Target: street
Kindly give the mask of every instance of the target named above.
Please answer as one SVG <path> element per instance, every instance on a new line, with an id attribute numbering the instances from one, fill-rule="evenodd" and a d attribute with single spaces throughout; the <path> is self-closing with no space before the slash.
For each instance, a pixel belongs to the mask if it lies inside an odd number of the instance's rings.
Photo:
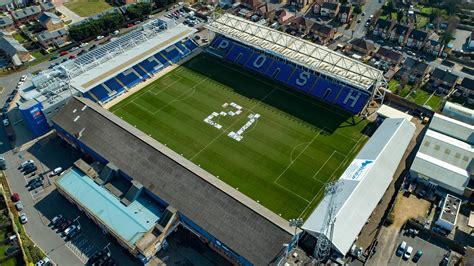
<path id="1" fill-rule="evenodd" d="M 362 12 L 365 12 L 365 16 L 359 15 L 353 17 L 352 22 L 351 29 L 345 29 L 345 26 L 339 27 L 338 32 L 342 33 L 347 36 L 355 39 L 364 37 L 366 29 L 364 26 L 368 18 L 384 5 L 385 0 L 367 0 L 366 4 L 362 8 Z M 358 19 L 362 19 L 360 23 L 356 23 Z M 353 36 L 352 34 L 353 31 Z"/>

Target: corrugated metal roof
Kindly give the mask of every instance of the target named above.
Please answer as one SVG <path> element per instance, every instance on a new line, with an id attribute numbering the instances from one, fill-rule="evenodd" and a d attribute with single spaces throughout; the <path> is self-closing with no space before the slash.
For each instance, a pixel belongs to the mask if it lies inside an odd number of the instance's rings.
<path id="1" fill-rule="evenodd" d="M 415 128 L 408 120 L 399 118 L 395 119 L 387 118 L 382 124 L 352 162 L 336 183 L 337 191 L 334 197 L 334 210 L 332 239 L 324 225 L 324 218 L 329 209 L 330 196 L 326 196 L 310 216 L 303 226 L 305 230 L 315 235 L 322 232 L 330 239 L 333 245 L 340 253 L 345 255 L 349 250 L 363 227 L 385 192 L 392 180 L 394 174 L 415 132 Z"/>
<path id="2" fill-rule="evenodd" d="M 430 129 L 434 130 L 452 137 L 469 143 L 474 145 L 474 126 L 440 114 L 435 113 L 433 117 L 429 126 Z"/>

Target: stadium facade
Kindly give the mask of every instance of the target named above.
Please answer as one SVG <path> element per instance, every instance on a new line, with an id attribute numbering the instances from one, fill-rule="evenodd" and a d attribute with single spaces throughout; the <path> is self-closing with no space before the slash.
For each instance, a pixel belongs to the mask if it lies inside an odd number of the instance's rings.
<path id="1" fill-rule="evenodd" d="M 71 96 L 82 96 L 100 104 L 104 104 L 128 91 L 141 82 L 161 71 L 168 66 L 179 61 L 189 55 L 199 47 L 191 38 L 196 30 L 181 24 L 175 25 L 168 20 L 157 19 L 110 42 L 84 54 L 74 59 L 69 60 L 42 72 L 26 82 L 20 89 L 20 101 L 19 108 L 29 128 L 38 136 L 42 135 L 51 129 L 49 119 Z"/>
<path id="2" fill-rule="evenodd" d="M 373 97 L 383 98 L 383 90 L 379 90 L 384 84 L 383 73 L 379 70 L 324 47 L 299 38 L 244 19 L 230 14 L 225 14 L 210 23 L 206 27 L 217 35 L 210 44 L 210 52 L 233 63 L 240 65 L 254 73 L 258 73 L 268 78 L 276 80 L 301 92 L 325 102 L 336 105 L 352 113 L 358 114 L 362 112 Z"/>

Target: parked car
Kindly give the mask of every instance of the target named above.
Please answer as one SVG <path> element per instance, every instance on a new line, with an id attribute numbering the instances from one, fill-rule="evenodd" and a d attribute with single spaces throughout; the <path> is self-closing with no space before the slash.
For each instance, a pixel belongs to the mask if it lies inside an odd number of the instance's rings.
<path id="1" fill-rule="evenodd" d="M 51 225 L 54 226 L 59 223 L 59 221 L 63 218 L 62 214 L 59 214 L 54 217 L 53 218 L 51 221 Z"/>
<path id="2" fill-rule="evenodd" d="M 422 250 L 418 250 L 413 257 L 413 262 L 417 263 L 422 256 L 423 254 Z"/>
<path id="3" fill-rule="evenodd" d="M 66 218 L 62 217 L 56 220 L 55 221 L 52 225 L 52 228 L 57 228 L 63 223 L 66 221 Z"/>
<path id="4" fill-rule="evenodd" d="M 79 225 L 77 226 L 68 233 L 65 238 L 67 239 L 65 240 L 70 240 L 77 236 L 80 232 L 80 227 Z"/>
<path id="5" fill-rule="evenodd" d="M 69 52 L 73 52 L 79 49 L 80 48 L 76 46 L 76 47 L 71 48 L 69 51 Z"/>
<path id="6" fill-rule="evenodd" d="M 58 226 L 58 231 L 61 232 L 62 232 L 71 225 L 72 225 L 73 222 L 70 220 L 68 219 L 66 220 Z"/>
<path id="7" fill-rule="evenodd" d="M 88 45 L 88 44 L 86 41 L 85 43 L 81 43 L 80 47 L 82 48 Z"/>
<path id="8" fill-rule="evenodd" d="M 21 225 L 22 224 L 26 224 L 28 221 L 28 219 L 25 213 L 21 213 L 19 217 Z"/>
<path id="9" fill-rule="evenodd" d="M 68 51 L 62 51 L 58 54 L 61 56 L 67 55 L 68 53 Z"/>
<path id="10" fill-rule="evenodd" d="M 17 210 L 18 211 L 22 211 L 23 209 L 23 205 L 21 201 L 19 201 L 15 203 L 15 207 Z"/>
<path id="11" fill-rule="evenodd" d="M 72 54 L 69 56 L 69 59 L 75 59 L 76 57 L 76 55 Z"/>
<path id="12" fill-rule="evenodd" d="M 398 247 L 396 251 L 396 255 L 401 257 L 405 252 L 407 245 L 408 244 L 404 241 L 402 241 Z"/>
<path id="13" fill-rule="evenodd" d="M 26 75 L 22 75 L 20 79 L 20 81 L 24 81 L 28 78 L 27 77 Z"/>
<path id="14" fill-rule="evenodd" d="M 11 200 L 14 202 L 16 202 L 20 201 L 20 195 L 17 193 L 13 193 L 11 196 Z"/>
<path id="15" fill-rule="evenodd" d="M 23 162 L 19 165 L 18 169 L 22 169 L 29 165 L 33 165 L 34 163 L 34 161 L 32 160 L 28 160 Z"/>
<path id="16" fill-rule="evenodd" d="M 100 35 L 96 37 L 96 40 L 100 40 L 104 38 L 104 36 L 102 35 Z"/>
<path id="17" fill-rule="evenodd" d="M 62 171 L 62 167 L 58 167 L 54 169 L 50 174 L 50 176 L 60 175 L 61 174 L 63 170 Z"/>
<path id="18" fill-rule="evenodd" d="M 66 238 L 73 232 L 76 230 L 80 229 L 81 228 L 77 225 L 73 224 L 71 225 L 65 229 L 63 233 Z"/>
<path id="19" fill-rule="evenodd" d="M 410 259 L 413 249 L 411 246 L 408 246 L 403 256 L 403 258 L 407 260 Z"/>
<path id="20" fill-rule="evenodd" d="M 117 35 L 121 32 L 119 30 L 115 30 L 112 34 L 115 35 Z"/>
<path id="21" fill-rule="evenodd" d="M 37 170 L 37 167 L 33 165 L 33 166 L 25 170 L 23 174 L 26 175 L 33 173 Z"/>
<path id="22" fill-rule="evenodd" d="M 9 122 L 8 118 L 4 118 L 6 119 L 3 119 L 3 126 L 6 127 L 11 123 Z"/>
<path id="23" fill-rule="evenodd" d="M 41 180 L 35 180 L 35 182 L 31 183 L 29 187 L 30 192 L 31 191 L 36 189 L 42 186 L 43 186 L 43 181 Z"/>
<path id="24" fill-rule="evenodd" d="M 92 265 L 96 262 L 103 257 L 105 257 L 106 258 L 111 256 L 110 251 L 109 253 L 108 249 L 106 250 L 102 250 L 95 253 L 91 256 L 87 262 L 88 265 Z"/>

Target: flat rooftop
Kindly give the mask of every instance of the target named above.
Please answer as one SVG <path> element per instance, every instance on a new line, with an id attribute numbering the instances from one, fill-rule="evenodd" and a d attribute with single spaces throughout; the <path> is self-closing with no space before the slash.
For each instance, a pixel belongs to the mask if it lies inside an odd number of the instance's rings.
<path id="1" fill-rule="evenodd" d="M 117 234 L 131 246 L 134 246 L 139 239 L 156 224 L 160 217 L 160 207 L 142 196 L 127 206 L 121 203 L 119 199 L 112 195 L 108 190 L 94 182 L 90 177 L 77 168 L 73 167 L 62 175 L 57 181 L 57 184 L 72 198 L 84 209 L 88 210 L 88 212 L 98 219 L 110 230 Z"/>
<path id="2" fill-rule="evenodd" d="M 188 27 L 182 24 L 179 24 L 172 28 L 163 31 L 145 41 L 140 43 L 134 47 L 116 56 L 111 57 L 105 62 L 96 66 L 81 74 L 71 79 L 70 83 L 74 88 L 83 93 L 113 77 L 140 62 L 179 41 L 190 36 L 196 32 L 195 28 Z M 81 57 L 77 58 L 80 62 Z"/>
<path id="3" fill-rule="evenodd" d="M 461 204 L 461 200 L 459 198 L 452 196 L 454 195 L 447 194 L 444 202 L 443 209 L 441 215 L 442 220 L 448 221 L 450 223 L 454 225 L 456 223 L 456 219 L 459 212 L 459 209 Z"/>

